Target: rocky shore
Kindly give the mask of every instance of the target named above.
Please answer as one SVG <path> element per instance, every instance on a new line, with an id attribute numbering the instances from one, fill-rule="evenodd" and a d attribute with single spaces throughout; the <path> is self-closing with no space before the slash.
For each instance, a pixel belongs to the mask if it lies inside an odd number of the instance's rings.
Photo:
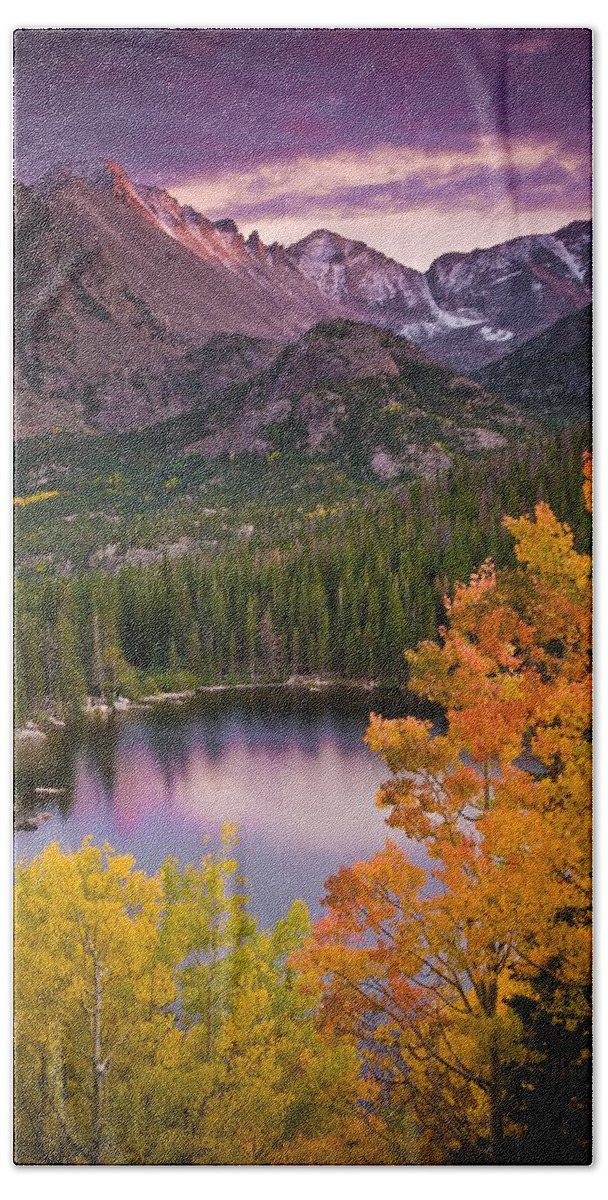
<path id="1" fill-rule="evenodd" d="M 120 696 L 110 703 L 95 697 L 88 697 L 82 712 L 83 717 L 106 718 L 118 713 L 166 704 L 179 704 L 207 694 L 286 689 L 313 692 L 334 689 L 373 691 L 381 686 L 380 681 L 367 679 L 350 679 L 322 676 L 291 675 L 285 680 L 273 682 L 222 683 L 198 686 L 194 688 L 178 691 L 164 692 L 131 698 Z M 52 730 L 65 728 L 67 722 L 49 713 L 37 722 L 30 720 L 24 726 L 15 728 L 14 734 L 16 743 L 43 742 Z"/>

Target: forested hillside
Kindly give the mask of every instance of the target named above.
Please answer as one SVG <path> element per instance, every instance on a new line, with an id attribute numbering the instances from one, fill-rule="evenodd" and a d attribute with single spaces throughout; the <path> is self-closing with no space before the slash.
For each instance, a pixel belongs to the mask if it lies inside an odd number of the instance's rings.
<path id="1" fill-rule="evenodd" d="M 443 612 L 442 603 L 454 580 L 466 579 L 476 564 L 491 555 L 499 566 L 512 562 L 510 542 L 501 523 L 503 511 L 529 511 L 538 499 L 550 501 L 559 517 L 568 520 L 584 543 L 588 536 L 588 519 L 580 498 L 580 459 L 587 440 L 584 429 L 513 450 L 464 461 L 432 480 L 418 480 L 399 488 L 354 493 L 304 510 L 295 506 L 255 503 L 255 520 L 238 536 L 230 526 L 208 544 L 174 555 L 158 553 L 142 565 L 101 555 L 95 568 L 58 575 L 43 561 L 21 572 L 16 591 L 17 720 L 47 713 L 63 716 L 80 712 L 88 694 L 109 700 L 219 683 L 283 681 L 295 674 L 404 683 L 407 675 L 402 650 L 433 634 Z M 26 507 L 22 513 L 39 539 L 53 528 L 52 498 Z M 248 509 L 240 508 L 238 521 L 247 520 Z M 157 521 L 165 520 L 170 509 L 157 512 Z"/>

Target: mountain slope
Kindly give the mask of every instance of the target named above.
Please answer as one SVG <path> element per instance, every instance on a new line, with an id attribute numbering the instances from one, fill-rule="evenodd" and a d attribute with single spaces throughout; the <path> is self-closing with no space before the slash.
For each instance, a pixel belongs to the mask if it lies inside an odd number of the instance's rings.
<path id="1" fill-rule="evenodd" d="M 346 320 L 319 324 L 282 350 L 271 366 L 238 387 L 228 389 L 208 405 L 186 416 L 177 424 L 185 452 L 209 459 L 238 454 L 315 456 L 341 465 L 354 476 L 386 479 L 410 472 L 428 475 L 448 466 L 453 451 L 466 452 L 501 447 L 517 430 L 526 435 L 526 423 L 516 408 L 502 401 L 475 382 L 436 362 L 408 341 L 378 327 Z"/>
<path id="2" fill-rule="evenodd" d="M 459 313 L 484 318 L 479 332 L 489 348 L 485 362 L 498 358 L 551 325 L 557 320 L 588 304 L 591 297 L 591 231 L 589 222 L 576 221 L 552 234 L 521 237 L 492 248 L 464 254 L 444 254 L 432 264 L 427 273 L 429 287 L 437 303 Z"/>
<path id="3" fill-rule="evenodd" d="M 347 240 L 326 230 L 316 231 L 287 249 L 287 255 L 310 281 L 315 283 L 327 298 L 355 312 L 359 319 L 382 325 L 429 349 L 433 356 L 459 370 L 473 370 L 500 357 L 562 317 L 590 303 L 590 222 L 575 222 L 553 234 L 518 238 L 486 250 L 443 255 L 424 273 L 405 267 L 361 243 Z"/>
<path id="4" fill-rule="evenodd" d="M 559 421 L 585 420 L 589 418 L 591 409 L 591 307 L 587 307 L 558 321 L 547 330 L 495 364 L 477 373 L 476 377 L 482 386 L 495 391 L 504 399 L 516 404 L 528 414 Z"/>
<path id="5" fill-rule="evenodd" d="M 291 267 L 269 272 L 260 267 L 255 240 L 250 250 L 231 222 L 212 223 L 189 208 L 183 208 L 166 193 L 154 188 L 136 188 L 117 165 L 109 164 L 91 181 L 69 175 L 52 188 L 47 198 L 48 205 L 70 227 L 76 240 L 93 241 L 111 262 L 115 270 L 127 275 L 134 289 L 171 331 L 197 341 L 214 332 L 236 332 L 255 337 L 275 336 L 282 339 L 295 335 L 328 313 L 327 302 Z"/>
<path id="6" fill-rule="evenodd" d="M 334 311 L 331 305 L 290 265 L 253 265 L 259 249 L 255 240 L 242 261 L 229 262 L 228 246 L 240 237 L 200 219 L 199 233 L 208 233 L 213 250 L 206 255 L 166 231 L 158 217 L 133 194 L 126 195 L 126 184 L 106 170 L 94 183 L 69 175 L 55 179 L 38 191 L 17 185 L 15 208 L 15 379 L 17 430 L 23 434 L 52 428 L 135 427 L 164 419 L 188 405 L 176 386 L 175 364 L 219 332 L 282 342 Z M 224 244 L 224 257 L 214 251 Z"/>
<path id="7" fill-rule="evenodd" d="M 73 430 L 94 426 L 140 424 L 182 410 L 179 401 L 165 383 L 169 368 L 182 360 L 190 342 L 171 332 L 130 285 L 126 275 L 118 273 L 96 239 L 79 235 L 61 215 L 28 188 L 16 189 L 15 306 L 15 412 L 18 433 L 25 434 L 59 426 Z"/>

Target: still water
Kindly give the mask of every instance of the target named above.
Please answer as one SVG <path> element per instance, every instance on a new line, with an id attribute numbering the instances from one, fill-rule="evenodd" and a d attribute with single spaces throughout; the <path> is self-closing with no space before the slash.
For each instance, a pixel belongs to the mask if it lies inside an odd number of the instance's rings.
<path id="1" fill-rule="evenodd" d="M 312 693 L 276 690 L 212 693 L 178 705 L 168 704 L 87 721 L 79 728 L 56 734 L 42 747 L 27 746 L 18 755 L 17 794 L 20 811 L 43 809 L 52 815 L 36 831 L 15 833 L 16 859 L 30 859 L 53 840 L 66 849 L 76 849 L 84 837 L 92 833 L 94 842 L 133 853 L 141 866 L 153 872 L 168 854 L 184 862 L 200 859 L 206 836 L 216 846 L 223 822 L 238 823 L 240 865 L 249 883 L 252 911 L 266 924 L 282 914 L 297 895 L 305 899 L 316 916 L 325 879 L 341 865 L 369 855 L 381 847 L 389 834 L 381 811 L 374 804 L 375 791 L 388 774 L 385 764 L 362 743 L 370 709 L 393 717 L 413 710 L 410 698 L 398 693 L 344 691 Z M 36 786 L 66 789 L 60 796 L 36 795 Z"/>

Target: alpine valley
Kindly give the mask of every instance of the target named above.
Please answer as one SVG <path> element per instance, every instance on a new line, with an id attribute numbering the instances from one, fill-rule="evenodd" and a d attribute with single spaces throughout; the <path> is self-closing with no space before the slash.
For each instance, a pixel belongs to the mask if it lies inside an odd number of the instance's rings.
<path id="1" fill-rule="evenodd" d="M 327 230 L 316 230 L 294 245 L 264 244 L 255 232 L 245 239 L 229 215 L 213 222 L 159 188 L 136 184 L 112 161 L 87 177 L 57 169 L 34 185 L 16 187 L 15 300 L 16 519 L 17 523 L 19 714 L 60 713 L 90 694 L 134 695 L 169 687 L 276 679 L 304 673 L 395 682 L 405 677 L 401 648 L 434 633 L 448 581 L 464 577 L 488 555 L 506 565 L 510 552 L 501 514 L 528 510 L 540 497 L 585 537 L 588 523 L 579 495 L 580 455 L 589 443 L 590 225 L 586 221 L 468 253 L 443 254 L 423 273 Z"/>

